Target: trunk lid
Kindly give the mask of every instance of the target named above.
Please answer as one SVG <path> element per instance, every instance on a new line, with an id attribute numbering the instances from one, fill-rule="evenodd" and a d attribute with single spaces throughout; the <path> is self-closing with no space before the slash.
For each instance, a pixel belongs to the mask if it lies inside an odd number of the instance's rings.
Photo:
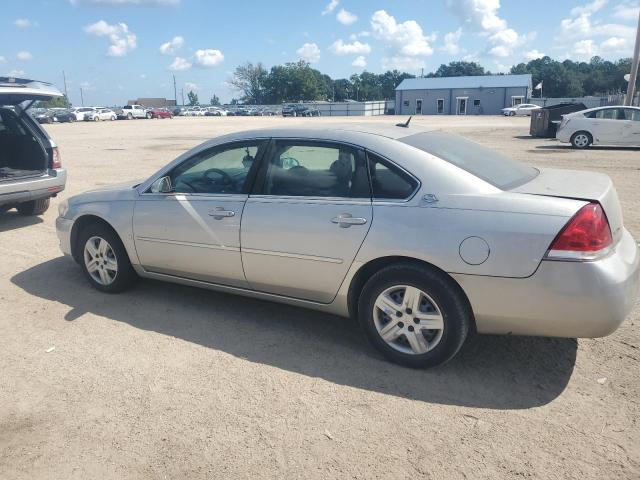
<path id="1" fill-rule="evenodd" d="M 50 84 L 27 79 L 4 77 L 0 77 L 0 105 L 5 105 L 16 106 L 26 101 L 49 100 L 54 97 L 62 97 L 63 95 L 56 87 Z"/>
<path id="2" fill-rule="evenodd" d="M 623 231 L 623 221 L 621 208 L 616 190 L 610 177 L 604 174 L 594 172 L 546 168 L 540 170 L 540 174 L 529 182 L 512 189 L 511 191 L 521 193 L 574 199 L 600 203 L 605 212 L 611 229 L 614 245 L 621 238 Z"/>

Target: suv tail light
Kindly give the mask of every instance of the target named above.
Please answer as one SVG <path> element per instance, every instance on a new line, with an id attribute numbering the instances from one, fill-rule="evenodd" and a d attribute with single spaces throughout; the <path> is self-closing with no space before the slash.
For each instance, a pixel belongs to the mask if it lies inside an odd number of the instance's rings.
<path id="1" fill-rule="evenodd" d="M 62 168 L 61 158 L 58 147 L 53 147 L 52 152 L 52 169 L 58 169 Z"/>
<path id="2" fill-rule="evenodd" d="M 594 260 L 608 254 L 613 243 L 611 231 L 606 215 L 599 203 L 589 203 L 580 209 L 560 232 L 552 243 L 545 257 L 549 259 L 583 261 Z"/>

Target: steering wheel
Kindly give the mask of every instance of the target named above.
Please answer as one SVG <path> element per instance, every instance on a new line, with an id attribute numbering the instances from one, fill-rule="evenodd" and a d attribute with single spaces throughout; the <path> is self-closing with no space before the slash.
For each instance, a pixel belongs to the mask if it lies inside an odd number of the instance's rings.
<path id="1" fill-rule="evenodd" d="M 223 179 L 223 184 L 228 185 L 235 186 L 237 182 L 226 172 L 220 169 L 216 168 L 211 168 L 205 171 L 204 171 L 202 175 L 202 179 L 211 181 L 210 174 L 213 173 L 220 175 Z"/>

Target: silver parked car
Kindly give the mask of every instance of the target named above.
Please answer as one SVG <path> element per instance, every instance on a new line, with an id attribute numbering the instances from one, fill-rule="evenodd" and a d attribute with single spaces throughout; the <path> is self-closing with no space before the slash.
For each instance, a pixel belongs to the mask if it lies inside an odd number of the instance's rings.
<path id="1" fill-rule="evenodd" d="M 37 101 L 45 101 L 57 97 L 62 97 L 62 93 L 51 84 L 25 79 L 4 77 L 0 77 L 0 214 L 15 207 L 21 215 L 41 215 L 48 209 L 51 198 L 64 190 L 66 183 L 66 170 L 62 168 L 60 154 L 56 144 L 47 133 L 29 113 L 30 107 Z"/>
<path id="2" fill-rule="evenodd" d="M 391 360 L 414 367 L 435 366 L 457 354 L 469 332 L 575 337 L 598 337 L 613 333 L 631 309 L 638 291 L 639 261 L 637 244 L 623 225 L 620 204 L 610 178 L 604 174 L 528 167 L 455 135 L 389 126 L 377 128 L 354 125 L 344 129 L 272 129 L 236 133 L 213 139 L 185 153 L 145 181 L 80 194 L 61 204 L 56 226 L 63 252 L 77 260 L 91 285 L 105 292 L 120 292 L 141 276 L 261 298 L 358 318 L 370 341 Z"/>

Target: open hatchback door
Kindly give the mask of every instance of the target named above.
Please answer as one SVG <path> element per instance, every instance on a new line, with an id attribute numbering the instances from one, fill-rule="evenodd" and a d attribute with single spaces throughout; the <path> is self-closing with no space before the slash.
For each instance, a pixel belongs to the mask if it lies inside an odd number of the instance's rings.
<path id="1" fill-rule="evenodd" d="M 44 101 L 63 96 L 61 92 L 51 84 L 18 78 L 0 77 L 0 211 L 16 207 L 21 214 L 36 214 L 43 213 L 49 205 L 49 199 L 65 188 L 66 173 L 62 168 L 58 149 L 47 133 L 33 118 L 28 112 L 29 107 L 38 101 Z"/>

